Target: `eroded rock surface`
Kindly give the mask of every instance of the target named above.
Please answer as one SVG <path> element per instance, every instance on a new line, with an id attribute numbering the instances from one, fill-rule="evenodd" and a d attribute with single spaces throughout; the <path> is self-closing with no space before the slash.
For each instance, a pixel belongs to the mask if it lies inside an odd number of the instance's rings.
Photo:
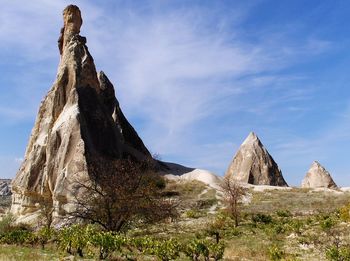
<path id="1" fill-rule="evenodd" d="M 115 95 L 114 87 L 103 72 L 97 73 L 92 56 L 90 54 L 86 45 L 86 38 L 79 35 L 82 20 L 79 8 L 71 4 L 63 10 L 64 23 L 58 43 L 61 56 L 56 80 L 41 104 L 37 117 L 25 154 L 25 158 L 12 184 L 13 195 L 12 200 L 11 212 L 17 216 L 19 222 L 34 223 L 38 216 L 39 204 L 43 201 L 51 203 L 54 208 L 54 218 L 58 219 L 74 208 L 73 200 L 76 193 L 74 185 L 77 180 L 85 180 L 89 178 L 88 170 L 96 158 L 107 161 L 131 156 L 136 159 L 151 157 L 149 152 L 136 132 L 124 116 Z"/>
<path id="2" fill-rule="evenodd" d="M 160 162 L 162 169 L 161 174 L 165 176 L 165 178 L 169 179 L 170 180 L 189 181 L 193 181 L 195 180 L 200 181 L 208 185 L 213 188 L 218 189 L 220 189 L 220 185 L 222 181 L 220 177 L 219 177 L 213 173 L 207 170 L 186 167 L 178 164 L 166 162 Z"/>
<path id="3" fill-rule="evenodd" d="M 286 186 L 288 186 L 282 175 L 282 173 L 277 164 L 272 157 L 268 152 L 259 139 L 252 131 L 242 144 L 233 159 L 228 168 L 225 175 L 240 182 L 245 183 L 256 185 Z"/>
<path id="4" fill-rule="evenodd" d="M 0 179 L 0 196 L 10 196 L 12 194 L 11 191 L 11 185 L 10 187 L 11 180 L 9 179 Z"/>
<path id="5" fill-rule="evenodd" d="M 337 188 L 336 184 L 333 180 L 330 174 L 319 162 L 315 161 L 314 161 L 311 166 L 303 180 L 301 186 L 303 188 Z"/>

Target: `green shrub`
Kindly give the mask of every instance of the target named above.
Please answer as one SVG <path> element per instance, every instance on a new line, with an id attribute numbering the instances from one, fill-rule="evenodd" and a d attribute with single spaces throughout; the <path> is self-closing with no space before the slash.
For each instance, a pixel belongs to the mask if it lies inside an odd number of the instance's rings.
<path id="1" fill-rule="evenodd" d="M 108 258 L 111 253 L 115 251 L 120 251 L 122 246 L 125 242 L 125 238 L 119 235 L 117 235 L 111 232 L 107 232 L 101 231 L 102 232 L 94 231 L 90 232 L 90 236 L 89 241 L 92 245 L 98 248 L 99 254 L 99 259 L 104 259 Z"/>
<path id="2" fill-rule="evenodd" d="M 268 251 L 268 255 L 270 259 L 270 260 L 275 261 L 280 260 L 284 257 L 285 253 L 284 252 L 280 247 L 276 245 L 271 245 L 273 246 L 269 247 Z"/>
<path id="3" fill-rule="evenodd" d="M 55 229 L 44 227 L 42 228 L 36 232 L 36 236 L 37 242 L 41 245 L 42 249 L 44 249 L 46 244 L 52 239 L 55 237 L 56 233 Z"/>
<path id="4" fill-rule="evenodd" d="M 300 235 L 303 227 L 303 223 L 302 221 L 297 219 L 295 219 L 291 220 L 288 224 L 289 228 L 295 233 L 299 235 Z"/>
<path id="5" fill-rule="evenodd" d="M 163 261 L 167 261 L 175 259 L 180 256 L 180 251 L 181 247 L 179 243 L 176 239 L 169 239 L 165 240 L 158 240 L 154 242 L 153 246 L 149 249 L 149 253 L 156 256 L 161 260 Z"/>
<path id="6" fill-rule="evenodd" d="M 204 240 L 197 239 L 193 239 L 182 246 L 183 251 L 187 257 L 188 257 L 194 260 L 198 260 L 200 256 L 203 256 L 206 260 L 209 256 L 209 250 L 207 246 L 208 245 L 206 241 Z"/>
<path id="7" fill-rule="evenodd" d="M 281 234 L 282 234 L 286 231 L 285 227 L 281 224 L 275 224 L 277 225 L 273 226 L 273 230 L 276 235 Z"/>
<path id="8" fill-rule="evenodd" d="M 253 214 L 252 217 L 252 221 L 255 223 L 260 223 L 267 224 L 272 223 L 273 219 L 272 221 L 272 217 L 271 215 L 263 214 L 257 213 L 259 214 Z"/>
<path id="9" fill-rule="evenodd" d="M 329 217 L 325 219 L 320 222 L 321 229 L 324 231 L 329 231 L 336 223 L 336 222 L 333 218 Z"/>
<path id="10" fill-rule="evenodd" d="M 83 252 L 84 248 L 88 245 L 89 241 L 91 235 L 90 236 L 89 232 L 91 233 L 91 227 L 89 226 L 85 227 L 81 225 L 73 225 L 71 226 L 62 228 L 59 232 L 58 235 L 58 246 L 61 250 L 65 250 L 67 253 L 72 254 L 77 254 L 82 257 L 83 257 Z"/>
<path id="11" fill-rule="evenodd" d="M 341 220 L 347 222 L 349 222 L 350 220 L 350 204 L 344 206 L 339 209 L 339 215 Z"/>
<path id="12" fill-rule="evenodd" d="M 219 244 L 213 243 L 209 244 L 208 248 L 210 255 L 210 257 L 214 259 L 215 261 L 220 260 L 222 259 L 224 254 L 225 246 L 222 242 L 218 243 Z"/>
<path id="13" fill-rule="evenodd" d="M 350 259 L 350 249 L 345 247 L 340 247 L 332 246 L 326 250 L 326 257 L 328 260 L 337 261 L 349 261 Z"/>
<path id="14" fill-rule="evenodd" d="M 277 210 L 276 213 L 277 216 L 282 217 L 291 217 L 292 215 L 290 211 L 288 210 Z"/>
<path id="15" fill-rule="evenodd" d="M 195 210 L 196 209 L 192 210 L 185 211 L 187 212 L 185 213 L 187 218 L 192 218 L 196 219 L 202 216 L 202 214 L 199 210 Z"/>
<path id="16" fill-rule="evenodd" d="M 134 247 L 141 253 L 145 253 L 154 246 L 155 243 L 153 238 L 149 237 L 150 236 L 146 236 L 144 237 L 139 237 L 133 238 L 130 240 L 130 244 Z"/>
<path id="17" fill-rule="evenodd" d="M 14 220 L 14 218 L 12 214 L 6 214 L 0 221 L 0 236 L 10 231 L 12 228 Z"/>
<path id="18" fill-rule="evenodd" d="M 32 243 L 35 236 L 31 231 L 22 229 L 23 228 L 17 228 L 19 229 L 14 229 L 11 231 L 7 233 L 2 235 L 0 242 L 6 244 L 11 244 L 22 245 L 25 243 Z"/>
<path id="19" fill-rule="evenodd" d="M 196 204 L 197 206 L 197 208 L 202 209 L 208 208 L 214 205 L 215 204 L 217 204 L 217 199 L 215 198 L 211 198 L 213 199 L 202 199 L 198 200 Z"/>

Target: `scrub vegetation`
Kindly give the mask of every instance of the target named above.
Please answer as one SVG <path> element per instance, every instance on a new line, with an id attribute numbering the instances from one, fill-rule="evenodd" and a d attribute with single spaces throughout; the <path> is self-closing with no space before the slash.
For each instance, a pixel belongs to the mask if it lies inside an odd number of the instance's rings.
<path id="1" fill-rule="evenodd" d="M 319 191 L 303 189 L 269 190 L 261 191 L 247 190 L 239 206 L 239 223 L 236 227 L 236 217 L 225 204 L 222 193 L 197 181 L 168 181 L 163 191 L 164 197 L 175 202 L 178 209 L 178 215 L 155 223 L 139 222 L 135 220 L 118 231 L 110 231 L 97 224 L 76 224 L 59 228 L 44 226 L 36 230 L 24 225 L 14 224 L 11 215 L 4 215 L 0 223 L 0 260 L 62 260 L 66 258 L 70 260 L 261 260 L 350 260 L 350 215 L 349 192 L 325 190 Z"/>

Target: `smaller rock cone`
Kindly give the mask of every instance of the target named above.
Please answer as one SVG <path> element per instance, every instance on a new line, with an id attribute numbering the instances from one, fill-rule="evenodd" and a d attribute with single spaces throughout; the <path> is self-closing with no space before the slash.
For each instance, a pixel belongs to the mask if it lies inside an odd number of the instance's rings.
<path id="1" fill-rule="evenodd" d="M 304 188 L 337 188 L 337 186 L 333 180 L 330 174 L 319 162 L 315 161 L 314 161 L 302 182 L 301 187 Z"/>
<path id="2" fill-rule="evenodd" d="M 233 159 L 225 175 L 240 182 L 256 185 L 286 186 L 288 186 L 284 179 L 280 170 L 277 164 L 270 155 L 254 132 L 251 132 L 242 144 Z"/>

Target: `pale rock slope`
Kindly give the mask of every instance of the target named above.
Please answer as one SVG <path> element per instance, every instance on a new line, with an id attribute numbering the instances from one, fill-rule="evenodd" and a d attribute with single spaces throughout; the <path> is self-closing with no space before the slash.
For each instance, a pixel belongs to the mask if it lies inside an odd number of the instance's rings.
<path id="1" fill-rule="evenodd" d="M 76 191 L 76 182 L 89 180 L 89 173 L 98 158 L 99 165 L 113 160 L 130 156 L 136 159 L 151 157 L 149 152 L 133 128 L 124 116 L 115 95 L 114 87 L 103 72 L 97 73 L 92 56 L 90 54 L 86 45 L 86 38 L 79 35 L 82 20 L 79 8 L 73 5 L 68 5 L 63 12 L 64 23 L 58 43 L 59 50 L 61 55 L 56 80 L 47 95 L 42 102 L 26 149 L 24 161 L 12 183 L 12 189 L 13 193 L 11 211 L 17 218 L 17 222 L 36 223 L 41 203 L 52 204 L 54 220 L 58 220 L 68 212 L 74 209 L 74 197 L 80 191 Z"/>
<path id="2" fill-rule="evenodd" d="M 255 133 L 251 132 L 241 145 L 239 149 L 235 155 L 226 172 L 225 177 L 231 178 L 239 182 L 243 183 L 247 183 L 255 185 L 286 186 L 288 186 L 282 175 L 282 173 L 277 164 L 272 157 L 268 152 L 259 139 Z"/>
<path id="3" fill-rule="evenodd" d="M 311 166 L 303 180 L 301 186 L 303 188 L 337 188 L 337 186 L 333 180 L 330 174 L 319 162 L 315 161 L 314 161 Z"/>
<path id="4" fill-rule="evenodd" d="M 200 181 L 215 189 L 220 189 L 220 185 L 222 181 L 220 177 L 219 177 L 213 173 L 207 170 L 192 168 L 185 167 L 181 165 L 172 163 L 168 163 L 162 162 L 163 168 L 162 174 L 168 179 L 182 181 L 190 181 L 195 180 Z"/>

